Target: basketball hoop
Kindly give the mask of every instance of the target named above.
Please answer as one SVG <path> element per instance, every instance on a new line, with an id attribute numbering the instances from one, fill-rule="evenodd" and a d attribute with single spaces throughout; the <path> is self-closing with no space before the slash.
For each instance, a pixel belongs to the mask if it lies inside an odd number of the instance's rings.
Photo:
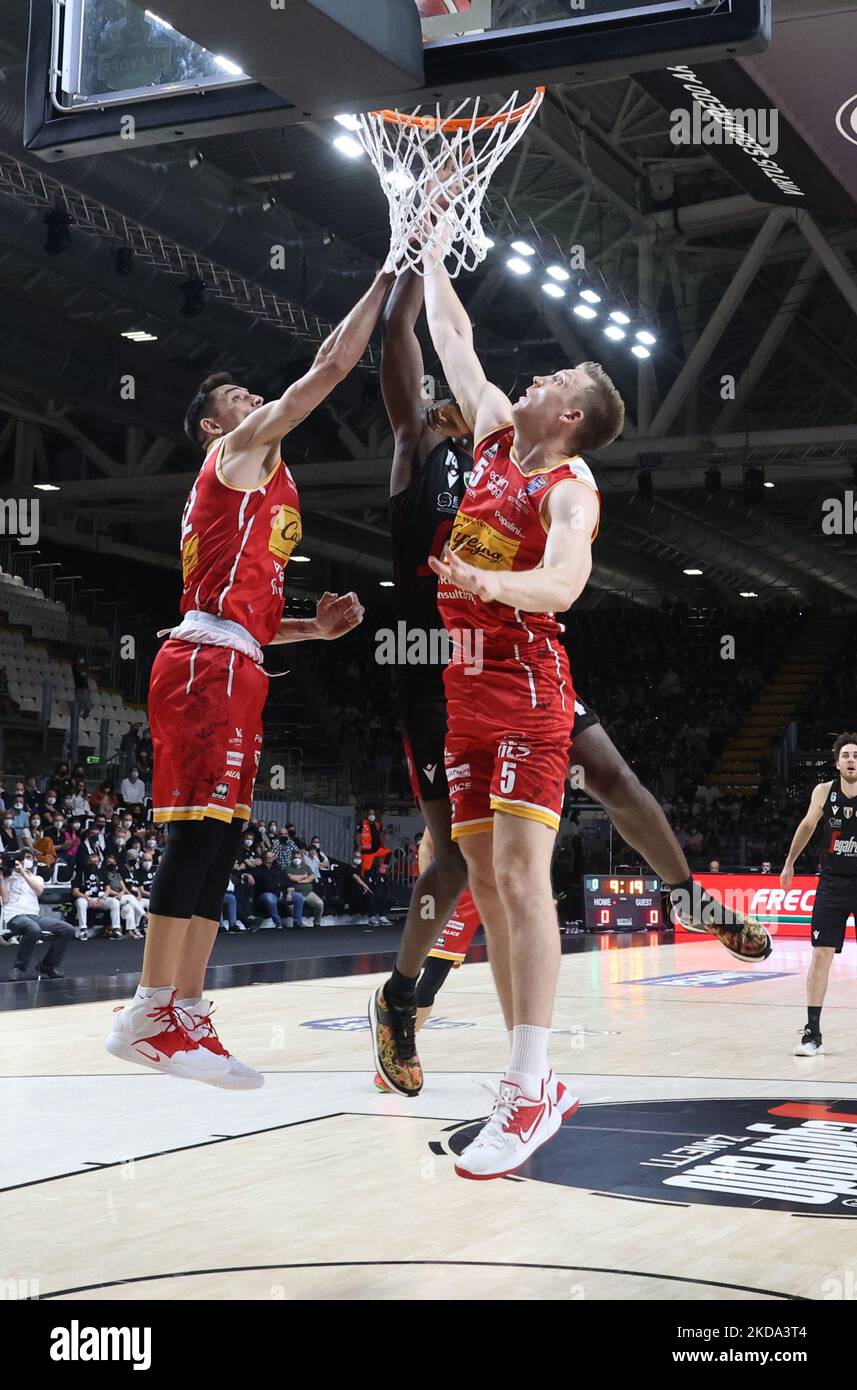
<path id="1" fill-rule="evenodd" d="M 400 274 L 409 268 L 423 276 L 449 256 L 455 258 L 449 272 L 454 279 L 461 271 L 472 271 L 485 259 L 489 246 L 481 222 L 483 202 L 495 170 L 522 137 L 541 104 L 546 89 L 542 86 L 521 106 L 516 92 L 496 112 L 481 114 L 482 98 L 465 97 L 450 116 L 444 116 L 438 104 L 434 114 L 424 114 L 420 106 L 410 113 L 388 109 L 360 115 L 356 133 L 379 175 L 390 208 L 391 246 L 385 269 Z"/>

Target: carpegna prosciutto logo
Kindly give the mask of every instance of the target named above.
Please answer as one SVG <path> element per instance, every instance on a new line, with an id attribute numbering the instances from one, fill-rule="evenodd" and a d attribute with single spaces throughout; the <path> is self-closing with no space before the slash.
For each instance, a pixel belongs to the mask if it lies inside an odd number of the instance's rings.
<path id="1" fill-rule="evenodd" d="M 796 1212 L 818 1211 L 844 1215 L 857 1213 L 857 1103 L 853 1100 L 785 1100 L 781 1098 L 721 1098 L 585 1106 L 516 1175 L 542 1182 L 623 1196 L 689 1203 Z M 483 1121 L 454 1125 L 430 1146 L 437 1153 L 460 1154 L 476 1135 Z"/>

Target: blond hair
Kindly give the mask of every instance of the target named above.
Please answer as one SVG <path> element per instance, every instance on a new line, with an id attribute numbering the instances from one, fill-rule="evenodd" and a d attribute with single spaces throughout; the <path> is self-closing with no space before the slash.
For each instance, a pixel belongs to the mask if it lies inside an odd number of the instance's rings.
<path id="1" fill-rule="evenodd" d="M 625 406 L 620 393 L 601 365 L 595 362 L 578 363 L 577 370 L 585 372 L 593 384 L 584 390 L 579 404 L 584 413 L 584 420 L 575 428 L 575 446 L 581 450 L 588 451 L 604 448 L 616 439 L 624 428 Z"/>

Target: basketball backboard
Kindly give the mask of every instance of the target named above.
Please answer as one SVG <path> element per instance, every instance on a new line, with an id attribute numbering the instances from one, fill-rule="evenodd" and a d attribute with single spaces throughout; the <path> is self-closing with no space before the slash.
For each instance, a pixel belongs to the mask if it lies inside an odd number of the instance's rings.
<path id="1" fill-rule="evenodd" d="M 766 47 L 770 31 L 770 0 L 370 0 L 368 5 L 341 0 L 255 0 L 242 8 L 242 25 L 235 26 L 235 0 L 155 0 L 156 12 L 130 0 L 32 0 L 24 145 L 48 161 L 128 147 L 128 128 L 139 146 L 279 125 L 392 103 L 407 107 L 471 92 L 489 94 L 573 81 L 592 71 L 619 73 L 658 68 L 672 62 L 713 60 Z"/>

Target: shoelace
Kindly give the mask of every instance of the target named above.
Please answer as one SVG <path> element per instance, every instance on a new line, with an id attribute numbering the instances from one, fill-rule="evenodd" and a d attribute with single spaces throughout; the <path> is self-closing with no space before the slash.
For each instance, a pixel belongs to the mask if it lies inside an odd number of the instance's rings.
<path id="1" fill-rule="evenodd" d="M 416 1053 L 415 1042 L 415 1018 L 412 1010 L 387 1003 L 387 1008 L 390 1016 L 394 1039 L 396 1055 L 398 1060 L 405 1063 L 412 1061 Z"/>
<path id="2" fill-rule="evenodd" d="M 502 1084 L 496 1088 L 484 1082 L 477 1083 L 494 1096 L 494 1104 L 491 1116 L 479 1134 L 475 1142 L 497 1148 L 503 1144 L 506 1131 L 514 1117 L 516 1093 L 515 1088 Z"/>
<path id="3" fill-rule="evenodd" d="M 187 1036 L 190 1042 L 187 1022 L 183 1022 L 180 1016 L 183 1012 L 175 1007 L 172 1000 L 166 1005 L 157 1007 L 154 1011 L 147 1013 L 148 1017 L 158 1024 L 166 1023 L 159 1031 L 178 1032 Z M 187 1013 L 183 1017 L 187 1019 Z"/>
<path id="4" fill-rule="evenodd" d="M 230 1055 L 221 1042 L 211 1019 L 210 1015 L 193 1014 L 189 1016 L 192 1018 L 194 1027 L 191 1031 L 201 1030 L 203 1035 L 211 1039 L 216 1045 L 216 1049 L 219 1054 L 228 1057 Z"/>

